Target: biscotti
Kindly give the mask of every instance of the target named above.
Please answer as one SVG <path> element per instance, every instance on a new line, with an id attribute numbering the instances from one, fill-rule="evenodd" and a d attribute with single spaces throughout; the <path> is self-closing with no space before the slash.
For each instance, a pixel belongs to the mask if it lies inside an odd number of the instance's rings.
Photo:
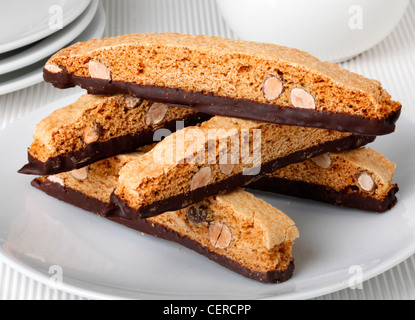
<path id="1" fill-rule="evenodd" d="M 321 129 L 287 126 L 216 116 L 196 127 L 187 127 L 172 134 L 159 143 L 150 151 L 138 159 L 129 162 L 121 169 L 118 184 L 111 199 L 115 209 L 113 214 L 133 219 L 155 216 L 167 211 L 178 210 L 217 194 L 226 193 L 249 184 L 267 173 L 271 173 L 290 164 L 303 161 L 327 152 L 353 149 L 374 141 L 374 136 L 363 136 Z"/>
<path id="2" fill-rule="evenodd" d="M 335 64 L 324 62 L 302 51 L 270 44 L 248 42 L 214 37 L 167 33 L 152 33 L 148 34 L 132 34 L 74 44 L 53 55 L 44 67 L 44 79 L 60 89 L 78 85 L 94 94 L 105 94 L 126 93 L 149 100 L 189 107 L 206 113 L 288 125 L 309 126 L 368 135 L 381 135 L 394 132 L 396 122 L 400 114 L 401 104 L 393 100 L 379 82 L 348 71 Z"/>
<path id="3" fill-rule="evenodd" d="M 211 117 L 189 109 L 174 107 L 159 103 L 155 103 L 121 94 L 110 96 L 83 95 L 74 103 L 63 108 L 56 110 L 37 124 L 34 135 L 34 141 L 28 151 L 28 163 L 19 172 L 24 174 L 49 175 L 81 168 L 100 159 L 137 149 L 138 147 L 153 143 L 153 137 L 155 132 L 160 129 L 165 129 L 173 131 L 184 126 L 195 125 Z"/>
<path id="4" fill-rule="evenodd" d="M 168 212 L 153 218 L 133 220 L 108 216 L 108 219 L 142 232 L 179 243 L 246 277 L 266 283 L 278 283 L 286 281 L 291 278 L 294 270 L 294 261 L 292 255 L 292 247 L 299 234 L 294 222 L 283 213 L 262 200 L 242 190 L 235 190 L 229 194 L 211 197 L 190 207 L 174 212 Z M 39 189 L 56 198 L 102 216 L 105 216 L 105 208 L 109 205 L 110 195 L 116 185 L 119 170 L 127 162 L 142 155 L 140 152 L 105 159 L 84 168 L 87 173 L 82 181 L 70 172 L 35 179 L 31 184 Z"/>
<path id="5" fill-rule="evenodd" d="M 334 205 L 381 213 L 391 209 L 397 202 L 396 194 L 399 190 L 398 185 L 393 183 L 394 170 L 397 166 L 381 154 L 369 148 L 359 148 L 359 149 L 338 153 L 327 153 L 301 163 L 293 164 L 267 175 L 249 186 L 250 188 L 277 193 L 329 203 Z"/>

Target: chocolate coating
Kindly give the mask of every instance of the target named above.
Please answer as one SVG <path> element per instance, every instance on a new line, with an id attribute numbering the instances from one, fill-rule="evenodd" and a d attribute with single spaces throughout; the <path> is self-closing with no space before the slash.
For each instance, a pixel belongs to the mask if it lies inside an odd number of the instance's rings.
<path id="1" fill-rule="evenodd" d="M 396 194 L 399 190 L 398 186 L 393 187 L 382 201 L 374 198 L 369 195 L 365 196 L 356 192 L 350 192 L 347 190 L 343 190 L 339 192 L 329 189 L 322 185 L 313 184 L 300 181 L 291 181 L 284 179 L 266 176 L 258 180 L 247 186 L 247 188 L 269 192 L 282 194 L 331 204 L 336 206 L 352 208 L 370 212 L 383 213 L 393 208 L 397 202 Z"/>
<path id="2" fill-rule="evenodd" d="M 111 204 L 105 212 L 105 216 L 121 217 L 127 219 L 148 218 L 165 212 L 178 210 L 203 200 L 208 197 L 215 195 L 232 191 L 238 188 L 244 187 L 263 177 L 267 174 L 294 163 L 301 162 L 327 152 L 333 152 L 344 151 L 361 147 L 375 140 L 375 137 L 369 136 L 359 136 L 353 135 L 348 137 L 296 152 L 289 155 L 261 165 L 260 174 L 253 176 L 240 174 L 232 176 L 226 179 L 195 190 L 188 193 L 182 194 L 161 200 L 137 209 L 129 207 L 128 205 L 113 193 L 110 200 Z"/>
<path id="3" fill-rule="evenodd" d="M 395 131 L 395 124 L 400 116 L 400 110 L 386 118 L 381 120 L 368 118 L 361 116 L 342 113 L 332 113 L 259 103 L 245 99 L 236 99 L 216 96 L 210 93 L 196 92 L 187 92 L 179 89 L 140 85 L 118 81 L 111 81 L 71 75 L 64 70 L 59 73 L 52 73 L 44 68 L 44 81 L 52 83 L 55 87 L 63 89 L 76 86 L 80 86 L 91 94 L 102 94 L 109 95 L 122 93 L 157 102 L 166 103 L 171 105 L 191 108 L 207 114 L 233 117 L 277 124 L 310 127 L 329 129 L 344 132 L 350 132 L 365 135 L 382 135 L 389 134 Z"/>
<path id="4" fill-rule="evenodd" d="M 210 251 L 207 247 L 203 247 L 197 242 L 187 237 L 182 236 L 177 233 L 158 224 L 153 223 L 144 219 L 138 219 L 132 220 L 119 217 L 107 217 L 107 219 L 135 230 L 160 238 L 180 244 L 235 272 L 240 274 L 245 277 L 265 283 L 280 283 L 289 280 L 292 276 L 295 268 L 293 259 L 286 270 L 274 270 L 266 272 L 261 272 L 249 269 L 241 265 L 237 262 L 227 257 Z M 79 191 L 69 188 L 62 187 L 60 184 L 46 180 L 42 183 L 39 179 L 32 180 L 32 186 L 55 198 L 101 216 L 109 204 L 87 196 Z"/>
<path id="5" fill-rule="evenodd" d="M 134 135 L 128 135 L 115 138 L 102 142 L 97 142 L 86 145 L 84 149 L 49 158 L 46 162 L 42 162 L 35 158 L 28 152 L 28 163 L 21 168 L 18 172 L 22 174 L 39 175 L 51 175 L 72 170 L 81 168 L 102 159 L 124 153 L 133 151 L 140 147 L 154 143 L 154 130 L 144 130 Z M 185 126 L 192 126 L 207 120 L 212 116 L 199 113 L 189 115 L 182 119 Z M 176 120 L 164 124 L 163 128 L 173 132 L 176 128 Z"/>

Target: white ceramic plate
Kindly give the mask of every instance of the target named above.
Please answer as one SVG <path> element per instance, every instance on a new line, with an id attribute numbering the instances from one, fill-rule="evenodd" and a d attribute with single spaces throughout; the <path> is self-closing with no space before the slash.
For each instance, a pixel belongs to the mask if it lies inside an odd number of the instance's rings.
<path id="1" fill-rule="evenodd" d="M 415 136 L 415 115 L 400 118 L 398 132 L 378 139 L 371 147 L 381 152 L 397 164 L 396 181 L 400 184 L 399 202 L 393 211 L 380 215 L 335 207 L 319 203 L 259 192 L 255 193 L 293 218 L 299 228 L 301 236 L 295 244 L 293 252 L 296 268 L 293 278 L 279 285 L 262 284 L 242 277 L 179 245 L 139 233 L 47 196 L 29 185 L 33 177 L 16 174 L 17 170 L 25 163 L 26 155 L 36 123 L 55 109 L 75 101 L 78 96 L 71 96 L 36 111 L 0 132 L 0 143 L 3 147 L 0 153 L 0 202 L 2 206 L 0 218 L 0 257 L 13 268 L 42 283 L 88 298 L 162 299 L 304 299 L 324 295 L 356 284 L 356 280 L 367 280 L 384 272 L 403 261 L 415 253 L 415 168 L 415 150 L 402 143 Z"/>
<path id="2" fill-rule="evenodd" d="M 25 88 L 43 81 L 43 67 L 48 57 L 34 64 L 16 71 L 5 74 L 0 76 L 0 95 L 10 93 Z M 91 22 L 81 34 L 70 43 L 73 43 L 79 41 L 86 41 L 92 38 L 101 38 L 104 32 L 106 21 L 106 15 L 101 3 L 99 8 Z M 71 44 L 69 43 L 65 45 Z"/>
<path id="3" fill-rule="evenodd" d="M 0 66 L 0 75 L 2 75 L 14 71 L 32 64 L 35 62 L 50 56 L 80 35 L 91 22 L 95 15 L 98 8 L 99 0 L 93 0 L 89 6 L 81 15 L 81 16 L 63 29 L 46 38 L 39 41 L 32 45 L 6 53 L 0 54 L 0 59 L 2 62 Z"/>
<path id="4" fill-rule="evenodd" d="M 58 31 L 56 21 L 54 18 L 59 16 L 62 20 L 61 26 L 64 27 L 73 21 L 86 9 L 91 0 L 39 0 L 35 1 L 29 0 L 24 1 L 1 1 L 0 22 L 0 30 L 2 30 L 0 37 L 0 54 L 9 51 L 28 45 L 46 37 Z"/>

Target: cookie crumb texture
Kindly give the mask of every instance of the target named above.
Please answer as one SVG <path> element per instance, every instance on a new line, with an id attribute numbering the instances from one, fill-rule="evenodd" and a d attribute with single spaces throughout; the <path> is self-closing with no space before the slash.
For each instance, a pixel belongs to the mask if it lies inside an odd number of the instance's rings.
<path id="1" fill-rule="evenodd" d="M 300 181 L 316 185 L 324 186 L 337 192 L 345 192 L 348 194 L 359 194 L 363 197 L 371 197 L 380 201 L 384 200 L 392 189 L 397 186 L 393 182 L 393 178 L 396 165 L 390 161 L 380 153 L 369 148 L 360 148 L 355 150 L 339 153 L 328 153 L 313 159 L 300 163 L 290 165 L 267 176 L 293 181 Z"/>
<path id="2" fill-rule="evenodd" d="M 211 252 L 229 259 L 249 270 L 253 274 L 257 273 L 264 274 L 277 271 L 283 273 L 287 271 L 292 263 L 292 249 L 294 242 L 299 236 L 299 232 L 293 221 L 283 213 L 269 204 L 240 189 L 238 189 L 228 194 L 208 198 L 201 202 L 177 211 L 167 212 L 158 216 L 146 219 L 155 227 L 161 227 L 174 232 L 180 237 L 189 239 L 199 244 L 202 248 L 206 248 Z M 75 190 L 90 198 L 95 199 L 102 203 L 109 203 L 111 194 L 117 183 L 119 171 L 128 162 L 143 156 L 152 147 L 147 147 L 133 153 L 116 156 L 102 160 L 88 166 L 81 176 L 68 172 L 38 179 L 42 184 L 47 179 L 54 183 L 58 183 L 62 188 L 60 190 Z"/>
<path id="3" fill-rule="evenodd" d="M 228 194 L 211 197 L 201 202 L 184 209 L 173 212 L 169 212 L 149 219 L 177 232 L 183 237 L 187 237 L 197 242 L 203 247 L 207 247 L 211 252 L 228 257 L 242 265 L 249 270 L 264 273 L 272 271 L 286 271 L 292 261 L 292 249 L 294 242 L 299 236 L 298 230 L 293 221 L 280 211 L 262 200 L 255 197 L 251 194 L 241 190 L 237 190 Z"/>
<path id="4" fill-rule="evenodd" d="M 147 146 L 139 149 L 135 152 L 119 155 L 101 160 L 82 168 L 41 178 L 44 182 L 45 178 L 55 183 L 58 181 L 61 186 L 67 189 L 75 190 L 89 197 L 97 200 L 103 203 L 109 203 L 111 193 L 117 185 L 119 172 L 124 165 L 130 161 L 137 159 L 151 148 Z"/>
<path id="5" fill-rule="evenodd" d="M 85 43 L 77 43 L 56 53 L 49 61 L 48 65 L 59 66 L 65 72 L 75 76 L 125 82 L 141 85 L 180 89 L 189 92 L 212 93 L 217 96 L 238 99 L 248 99 L 254 102 L 289 107 L 344 114 L 355 115 L 378 120 L 386 119 L 401 110 L 401 104 L 391 100 L 391 97 L 378 81 L 369 79 L 346 70 L 335 64 L 321 61 L 307 53 L 295 49 L 269 44 L 233 40 L 207 36 L 198 36 L 170 33 L 151 33 L 147 34 L 132 34 L 99 40 L 93 39 Z"/>
<path id="6" fill-rule="evenodd" d="M 260 171 L 268 164 L 296 153 L 301 153 L 301 157 L 305 159 L 313 156 L 308 149 L 353 136 L 352 134 L 320 129 L 286 126 L 216 116 L 196 127 L 188 127 L 174 133 L 155 146 L 152 150 L 143 156 L 126 164 L 120 172 L 119 182 L 115 194 L 132 209 L 138 210 L 164 200 L 182 195 L 189 195 L 188 199 L 192 200 L 191 192 L 207 186 L 217 184 L 229 178 L 245 174 L 249 178 L 248 169 L 256 168 Z M 222 155 L 232 155 L 235 152 L 235 164 L 228 170 L 223 170 L 221 163 Z M 166 161 L 169 155 L 177 155 L 170 161 Z M 260 172 L 257 172 L 250 177 L 255 180 Z"/>
<path id="7" fill-rule="evenodd" d="M 126 95 L 103 96 L 89 95 L 82 95 L 75 103 L 55 111 L 37 124 L 34 135 L 34 141 L 29 149 L 30 155 L 42 162 L 46 162 L 48 159 L 84 149 L 89 144 L 108 141 L 114 138 L 137 134 L 142 131 L 150 130 L 154 131 L 173 120 L 182 119 L 189 115 L 197 113 L 192 110 L 153 103 Z M 163 111 L 156 113 L 154 109 Z"/>

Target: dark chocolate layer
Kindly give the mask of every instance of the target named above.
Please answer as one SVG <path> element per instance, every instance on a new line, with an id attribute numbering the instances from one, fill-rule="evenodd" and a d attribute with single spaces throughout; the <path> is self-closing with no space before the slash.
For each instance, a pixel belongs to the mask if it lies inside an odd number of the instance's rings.
<path id="1" fill-rule="evenodd" d="M 225 256 L 209 251 L 207 247 L 202 247 L 199 243 L 187 237 L 184 237 L 173 231 L 161 225 L 142 219 L 131 220 L 118 217 L 107 217 L 112 221 L 141 232 L 160 238 L 178 243 L 241 275 L 254 280 L 266 283 L 279 283 L 287 281 L 292 277 L 294 270 L 294 261 L 292 261 L 287 269 L 283 271 L 276 270 L 265 272 L 261 272 L 249 269 L 245 267 Z M 72 189 L 63 187 L 59 184 L 46 180 L 42 183 L 39 179 L 32 180 L 32 186 L 55 198 L 101 216 L 109 204 L 87 196 L 79 191 Z"/>
<path id="2" fill-rule="evenodd" d="M 255 176 L 239 174 L 214 184 L 211 184 L 188 193 L 161 200 L 137 209 L 130 207 L 113 193 L 110 200 L 111 205 L 105 213 L 106 216 L 111 216 L 134 220 L 138 218 L 148 218 L 165 212 L 178 210 L 203 200 L 208 197 L 215 195 L 232 191 L 250 184 L 266 175 L 291 164 L 301 162 L 327 152 L 339 152 L 358 148 L 374 141 L 376 137 L 351 135 L 351 136 L 338 140 L 333 141 L 304 150 L 299 151 L 282 158 L 277 159 L 268 163 L 262 164 L 259 174 Z"/>
<path id="3" fill-rule="evenodd" d="M 393 187 L 388 194 L 382 201 L 374 198 L 369 195 L 364 195 L 356 192 L 345 190 L 338 192 L 332 189 L 327 188 L 322 185 L 313 184 L 300 181 L 294 181 L 273 177 L 266 176 L 246 187 L 258 190 L 292 196 L 299 198 L 303 198 L 326 203 L 331 204 L 336 206 L 352 208 L 367 211 L 381 213 L 385 212 L 393 208 L 397 202 L 396 194 L 399 190 L 398 186 Z"/>
<path id="4" fill-rule="evenodd" d="M 109 157 L 124 153 L 133 151 L 140 147 L 154 143 L 154 130 L 144 130 L 134 135 L 129 135 L 118 137 L 102 142 L 97 142 L 86 145 L 84 149 L 68 153 L 48 159 L 46 162 L 42 162 L 35 158 L 28 152 L 28 164 L 22 167 L 18 172 L 22 174 L 41 175 L 51 175 L 72 170 L 81 168 L 100 160 Z M 186 116 L 182 120 L 185 126 L 192 126 L 207 120 L 212 117 L 201 113 L 197 113 Z M 174 132 L 176 129 L 176 120 L 164 124 L 163 128 Z"/>
<path id="5" fill-rule="evenodd" d="M 200 92 L 187 92 L 179 89 L 140 85 L 118 81 L 110 81 L 85 77 L 80 77 L 69 74 L 65 71 L 58 73 L 52 73 L 44 69 L 44 80 L 51 83 L 58 88 L 68 88 L 78 85 L 92 94 L 103 94 L 108 95 L 124 93 L 149 100 L 178 106 L 191 108 L 207 114 L 227 116 L 277 124 L 321 128 L 334 130 L 342 132 L 351 132 L 364 135 L 385 135 L 395 131 L 395 124 L 400 116 L 400 110 L 384 119 L 372 119 L 361 116 L 339 113 L 324 112 L 260 103 L 245 99 L 236 99 L 217 96 Z"/>

